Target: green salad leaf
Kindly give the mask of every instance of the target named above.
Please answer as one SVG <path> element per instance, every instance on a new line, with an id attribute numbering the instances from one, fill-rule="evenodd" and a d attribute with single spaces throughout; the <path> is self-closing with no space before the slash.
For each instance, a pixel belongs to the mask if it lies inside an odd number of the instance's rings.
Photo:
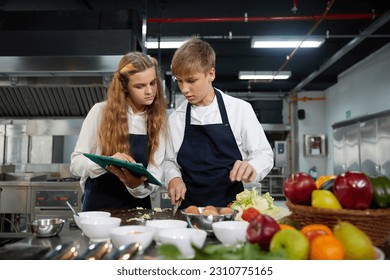
<path id="1" fill-rule="evenodd" d="M 247 242 L 239 246 L 228 246 L 220 244 L 207 244 L 204 248 L 200 249 L 194 246 L 193 247 L 195 251 L 195 256 L 191 259 L 196 260 L 272 260 L 287 259 L 285 252 L 285 250 L 280 250 L 274 253 L 266 252 L 260 250 L 258 244 L 252 244 Z M 181 256 L 179 251 L 175 245 L 167 244 L 162 244 L 158 250 L 159 255 L 165 259 L 172 260 L 184 259 Z"/>
<path id="2" fill-rule="evenodd" d="M 274 199 L 268 192 L 263 195 L 259 194 L 255 187 L 250 190 L 246 189 L 242 192 L 236 195 L 236 200 L 232 203 L 230 207 L 239 211 L 235 219 L 240 220 L 242 212 L 248 208 L 252 207 L 258 210 L 261 214 L 266 214 L 272 217 L 275 217 L 281 212 L 282 208 L 274 205 Z"/>

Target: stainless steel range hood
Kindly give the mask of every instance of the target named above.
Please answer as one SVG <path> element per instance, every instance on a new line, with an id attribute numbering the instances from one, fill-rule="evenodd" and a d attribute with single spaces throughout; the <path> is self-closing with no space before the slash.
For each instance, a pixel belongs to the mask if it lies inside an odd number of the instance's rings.
<path id="1" fill-rule="evenodd" d="M 0 57 L 0 117 L 15 118 L 48 117 L 76 117 L 85 116 L 93 104 L 104 99 L 106 88 L 110 82 L 112 75 L 115 71 L 121 56 L 113 55 L 100 55 L 98 56 L 61 56 L 39 57 Z"/>

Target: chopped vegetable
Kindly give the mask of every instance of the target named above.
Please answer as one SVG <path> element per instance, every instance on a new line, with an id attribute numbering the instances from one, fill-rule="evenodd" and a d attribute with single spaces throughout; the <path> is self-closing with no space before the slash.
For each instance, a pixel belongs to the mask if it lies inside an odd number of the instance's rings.
<path id="1" fill-rule="evenodd" d="M 259 194 L 254 188 L 251 190 L 245 189 L 244 191 L 236 195 L 236 201 L 233 201 L 230 207 L 239 211 L 236 217 L 236 220 L 243 220 L 242 217 L 243 211 L 249 208 L 254 208 L 263 214 L 266 214 L 272 217 L 275 217 L 281 212 L 282 208 L 274 205 L 274 200 L 268 192 L 263 195 Z"/>

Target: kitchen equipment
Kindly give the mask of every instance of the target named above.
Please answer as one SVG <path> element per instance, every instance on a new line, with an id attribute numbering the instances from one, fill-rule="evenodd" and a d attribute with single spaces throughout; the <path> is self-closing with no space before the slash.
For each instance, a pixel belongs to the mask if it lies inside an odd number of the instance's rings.
<path id="1" fill-rule="evenodd" d="M 61 218 L 67 220 L 73 218 L 73 213 L 69 208 L 65 202 L 69 202 L 77 213 L 82 211 L 81 199 L 82 191 L 80 185 L 79 180 L 76 176 L 75 178 L 65 178 L 49 179 L 50 181 L 31 182 L 31 205 L 29 209 L 31 209 L 31 219 L 48 218 Z"/>
<path id="2" fill-rule="evenodd" d="M 138 253 L 140 244 L 138 243 L 132 243 L 125 245 L 121 246 L 115 251 L 110 255 L 109 259 L 114 260 L 129 260 L 131 259 Z"/>
<path id="3" fill-rule="evenodd" d="M 238 245 L 246 242 L 246 231 L 249 223 L 245 221 L 223 221 L 219 222 L 212 223 L 213 230 L 216 237 L 222 244 L 227 245 Z"/>
<path id="4" fill-rule="evenodd" d="M 110 233 L 111 229 L 115 228 L 120 226 L 121 220 L 120 218 L 112 217 L 89 217 L 91 218 L 81 220 L 81 226 L 84 234 L 93 242 L 100 242 L 105 241 L 110 239 Z"/>
<path id="5" fill-rule="evenodd" d="M 81 260 L 99 260 L 101 259 L 110 253 L 112 249 L 112 245 L 109 240 L 91 244 L 85 252 L 76 258 L 76 259 Z"/>
<path id="6" fill-rule="evenodd" d="M 121 246 L 126 245 L 133 243 L 139 243 L 140 245 L 139 250 L 143 251 L 152 243 L 155 231 L 154 228 L 141 225 L 128 225 L 126 226 L 122 226 L 114 228 L 110 231 L 110 235 L 111 241 L 116 248 L 120 248 Z"/>
<path id="7" fill-rule="evenodd" d="M 69 241 L 68 243 L 62 244 L 57 245 L 54 249 L 51 250 L 41 259 L 46 260 L 68 260 L 72 259 L 76 257 L 78 253 L 78 244 L 73 241 Z"/>
<path id="8" fill-rule="evenodd" d="M 161 209 L 100 209 L 105 211 L 110 212 L 112 217 L 117 217 L 122 219 L 122 225 L 137 225 L 135 224 L 145 225 L 146 221 L 151 220 L 159 220 L 172 219 L 172 208 L 165 208 Z M 180 217 L 176 217 L 179 219 L 185 219 L 181 214 Z"/>
<path id="9" fill-rule="evenodd" d="M 75 216 L 79 216 L 79 215 L 74 209 L 68 201 L 66 201 L 66 203 L 71 210 Z"/>
<path id="10" fill-rule="evenodd" d="M 111 215 L 111 213 L 110 212 L 102 211 L 86 211 L 84 212 L 79 212 L 77 216 L 75 214 L 73 217 L 76 224 L 81 230 L 82 228 L 81 221 L 85 219 L 87 219 L 91 217 L 110 217 Z"/>
<path id="11" fill-rule="evenodd" d="M 237 210 L 233 209 L 233 213 L 231 214 L 208 215 L 202 215 L 202 213 L 204 209 L 204 207 L 198 207 L 200 214 L 198 214 L 186 213 L 185 210 L 181 210 L 181 212 L 186 218 L 186 220 L 191 228 L 202 229 L 206 231 L 209 236 L 213 236 L 214 234 L 212 227 L 213 222 L 226 221 L 230 221 L 234 220 L 238 212 Z M 218 212 L 224 207 L 216 207 L 216 208 Z"/>
<path id="12" fill-rule="evenodd" d="M 165 229 L 160 232 L 160 238 L 162 244 L 171 244 L 176 246 L 180 252 L 183 258 L 191 258 L 194 256 L 195 252 L 192 246 L 194 246 L 198 248 L 202 248 L 206 240 L 207 232 L 204 230 L 192 228 L 184 228 L 180 229 Z"/>
<path id="13" fill-rule="evenodd" d="M 38 237 L 50 237 L 55 236 L 59 233 L 60 233 L 62 229 L 65 222 L 65 220 L 56 218 L 58 219 L 38 219 L 33 221 L 30 225 L 31 231 Z"/>
<path id="14" fill-rule="evenodd" d="M 180 205 L 181 205 L 182 199 L 178 199 L 180 200 L 176 201 L 175 205 L 173 209 L 173 213 L 172 216 L 175 217 L 175 216 Z"/>
<path id="15" fill-rule="evenodd" d="M 155 229 L 154 237 L 153 238 L 156 243 L 160 243 L 160 239 L 159 235 L 160 231 L 164 230 L 165 229 L 186 228 L 187 228 L 188 224 L 186 221 L 173 219 L 165 219 L 163 220 L 148 220 L 146 221 L 146 225 L 147 227 L 151 227 Z"/>

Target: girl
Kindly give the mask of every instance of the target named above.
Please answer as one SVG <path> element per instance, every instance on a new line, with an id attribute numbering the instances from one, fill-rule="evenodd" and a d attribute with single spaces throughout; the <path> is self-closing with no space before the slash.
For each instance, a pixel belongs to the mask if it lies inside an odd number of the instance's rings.
<path id="1" fill-rule="evenodd" d="M 164 97 L 162 84 L 158 74 L 158 66 L 156 60 L 140 52 L 130 52 L 122 57 L 108 90 L 106 100 L 96 104 L 90 110 L 83 123 L 76 146 L 71 156 L 71 162 L 70 169 L 73 174 L 81 177 L 80 183 L 84 192 L 82 200 L 83 206 L 83 212 L 105 208 L 134 208 L 138 207 L 151 208 L 151 203 L 149 195 L 157 190 L 158 186 L 148 183 L 145 176 L 139 177 L 132 175 L 127 169 L 109 166 L 104 169 L 84 156 L 85 153 L 110 156 L 134 163 L 142 163 L 154 177 L 161 181 L 163 173 L 162 163 L 164 159 L 166 136 L 166 105 Z"/>

